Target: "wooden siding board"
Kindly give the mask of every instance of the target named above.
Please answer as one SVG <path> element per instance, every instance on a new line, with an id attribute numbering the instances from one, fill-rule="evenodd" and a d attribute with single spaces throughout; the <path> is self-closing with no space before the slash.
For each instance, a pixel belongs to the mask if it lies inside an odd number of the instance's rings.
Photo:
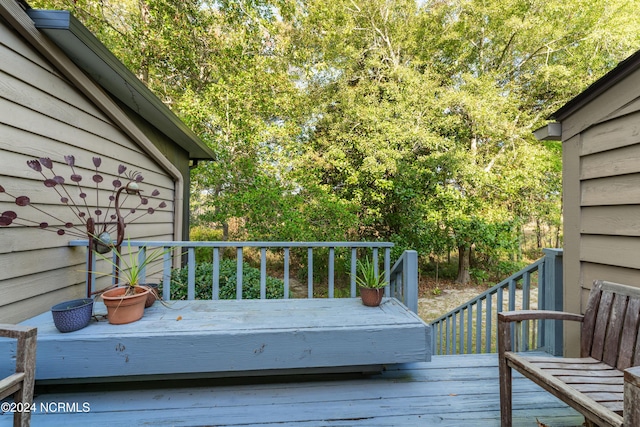
<path id="1" fill-rule="evenodd" d="M 581 206 L 617 205 L 640 204 L 640 185 L 637 184 L 640 182 L 640 174 L 627 175 L 588 180 L 581 183 Z"/>
<path id="2" fill-rule="evenodd" d="M 86 297 L 86 286 L 84 284 L 61 288 L 49 293 L 43 293 L 29 299 L 21 300 L 11 304 L 0 306 L 0 316 L 3 322 L 17 324 L 25 319 L 25 314 L 31 313 L 36 310 L 41 312 L 43 309 L 48 309 L 54 305 L 61 302 Z"/>
<path id="3" fill-rule="evenodd" d="M 579 110 L 562 121 L 563 134 L 562 139 L 566 140 L 573 137 L 590 128 L 595 123 L 599 123 L 614 112 L 629 104 L 638 98 L 636 88 L 640 86 L 640 70 L 629 75 L 622 81 L 613 86 L 589 103 L 584 106 Z"/>
<path id="4" fill-rule="evenodd" d="M 582 133 L 582 137 L 581 156 L 621 148 L 640 143 L 640 113 L 636 113 L 595 125 Z"/>
<path id="5" fill-rule="evenodd" d="M 110 325 L 105 321 L 93 324 L 72 334 L 60 334 L 53 325 L 49 312 L 23 322 L 38 327 L 37 379 L 75 379 L 86 381 L 91 378 L 148 375 L 173 375 L 194 373 L 260 371 L 303 368 L 325 368 L 360 365 L 377 365 L 429 360 L 431 343 L 428 325 L 395 300 L 387 298 L 379 308 L 364 307 L 358 299 L 337 299 L 210 301 L 177 301 L 169 309 L 158 303 L 147 310 L 142 320 L 126 325 Z M 164 354 L 149 363 L 149 354 Z M 101 304 L 97 304 L 95 313 L 106 312 Z M 0 373 L 9 368 L 0 362 Z"/>
<path id="6" fill-rule="evenodd" d="M 602 122 L 616 119 L 632 114 L 640 112 L 640 97 L 632 100 L 627 104 L 614 111 L 610 114 L 603 118 Z"/>
<path id="7" fill-rule="evenodd" d="M 636 269 L 640 269 L 640 259 L 637 255 L 637 250 L 640 239 L 633 237 L 599 236 L 601 235 L 583 235 L 580 242 L 580 256 L 582 261 L 621 267 Z"/>
<path id="8" fill-rule="evenodd" d="M 582 283 L 593 283 L 594 280 L 601 280 L 604 278 L 611 281 L 619 283 L 640 284 L 640 271 L 635 269 L 619 267 L 612 265 L 599 264 L 588 262 L 582 262 Z"/>
<path id="9" fill-rule="evenodd" d="M 631 174 L 640 172 L 640 144 L 635 144 L 630 146 L 609 151 L 585 156 L 581 158 L 581 166 L 580 177 L 582 180 L 612 176 Z"/>
<path id="10" fill-rule="evenodd" d="M 59 162 L 64 161 L 64 155 L 71 154 L 76 155 L 76 162 L 79 166 L 88 167 L 92 164 L 92 157 L 97 156 L 102 157 L 105 164 L 101 166 L 101 170 L 117 170 L 118 164 L 122 163 L 124 158 L 129 165 L 135 165 L 135 170 L 140 170 L 148 181 L 160 180 L 164 183 L 163 187 L 170 187 L 169 182 L 172 182 L 151 158 L 142 152 L 120 131 L 111 126 L 100 130 L 88 127 L 84 129 L 75 127 L 18 105 L 0 97 L 0 123 L 22 130 L 26 134 L 20 139 L 28 141 L 26 152 L 29 146 L 40 147 L 39 154 L 35 154 L 36 158 L 43 154 Z M 58 141 L 70 146 L 61 152 L 59 159 L 50 154 L 56 147 L 50 147 L 50 141 Z M 34 145 L 33 135 L 41 137 L 42 144 Z M 10 145 L 10 140 L 2 142 Z M 46 146 L 46 151 L 41 148 Z M 22 147 L 20 151 L 26 151 Z"/>
<path id="11" fill-rule="evenodd" d="M 618 206 L 599 206 L 583 207 L 581 214 L 582 218 L 581 227 L 581 233 L 586 234 L 595 234 L 623 236 L 631 236 L 640 237 L 640 221 L 637 220 L 640 210 L 640 206 L 632 205 L 620 205 Z"/>
<path id="12" fill-rule="evenodd" d="M 1 282 L 0 293 L 6 284 L 1 281 L 24 276 L 53 270 L 66 267 L 76 267 L 86 262 L 86 257 L 83 251 L 68 247 L 69 248 L 42 249 L 26 252 L 11 252 L 0 255 L 0 284 Z M 36 260 L 39 262 L 32 262 Z"/>
<path id="13" fill-rule="evenodd" d="M 30 62 L 36 65 L 50 73 L 55 75 L 59 78 L 63 77 L 53 68 L 49 62 L 33 49 L 31 47 L 19 34 L 12 29 L 9 28 L 9 25 L 6 20 L 0 17 L 0 50 L 6 51 L 6 55 L 13 54 L 20 55 Z"/>
<path id="14" fill-rule="evenodd" d="M 109 126 L 108 119 L 99 109 L 87 102 L 84 96 L 66 81 L 51 79 L 52 75 L 45 70 L 35 67 L 23 57 L 10 55 L 0 68 L 0 97 L 11 100 L 27 108 L 44 113 L 66 123 L 72 124 L 79 128 L 83 127 L 83 121 L 96 119 Z"/>

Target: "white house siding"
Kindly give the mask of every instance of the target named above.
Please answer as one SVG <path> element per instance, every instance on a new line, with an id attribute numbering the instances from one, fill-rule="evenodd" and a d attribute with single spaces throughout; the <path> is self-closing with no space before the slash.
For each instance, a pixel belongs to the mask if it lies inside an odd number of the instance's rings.
<path id="1" fill-rule="evenodd" d="M 0 17 L 0 183 L 8 193 L 15 195 L 28 195 L 32 202 L 57 215 L 63 220 L 71 220 L 69 208 L 59 206 L 57 194 L 43 186 L 41 176 L 26 166 L 26 161 L 33 158 L 46 157 L 61 163 L 56 170 L 63 176 L 70 173 L 64 162 L 64 155 L 74 155 L 81 174 L 88 179 L 92 174 L 92 157 L 101 157 L 103 162 L 99 169 L 103 175 L 116 172 L 119 164 L 124 164 L 130 170 L 140 171 L 145 178 L 142 187 L 149 192 L 156 187 L 161 192 L 159 198 L 168 203 L 166 208 L 127 227 L 127 237 L 135 239 L 170 240 L 174 239 L 174 181 L 163 168 L 146 153 L 36 51 Z M 83 297 L 85 293 L 85 249 L 68 247 L 69 237 L 37 229 L 13 226 L 0 228 L 0 323 L 15 323 L 47 310 L 54 304 L 64 300 Z M 5 195 L 0 194 L 0 212 L 11 210 L 38 221 L 38 216 L 30 207 L 18 207 Z M 149 205 L 157 206 L 155 198 Z M 105 181 L 110 182 L 112 178 L 105 176 Z"/>

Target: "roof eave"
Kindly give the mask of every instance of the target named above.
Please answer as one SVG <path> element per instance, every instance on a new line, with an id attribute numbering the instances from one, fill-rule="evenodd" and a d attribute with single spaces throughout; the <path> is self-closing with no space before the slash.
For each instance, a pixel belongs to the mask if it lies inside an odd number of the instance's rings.
<path id="1" fill-rule="evenodd" d="M 69 11 L 40 10 L 30 9 L 26 11 L 37 28 L 45 34 L 79 67 L 101 86 L 105 90 L 118 99 L 154 126 L 187 152 L 191 160 L 215 160 L 215 153 L 164 104 L 129 70 L 81 23 Z"/>

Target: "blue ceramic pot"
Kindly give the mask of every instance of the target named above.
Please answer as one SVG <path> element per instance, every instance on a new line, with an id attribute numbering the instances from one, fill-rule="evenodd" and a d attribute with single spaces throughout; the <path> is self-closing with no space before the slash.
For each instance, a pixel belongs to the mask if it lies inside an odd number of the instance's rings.
<path id="1" fill-rule="evenodd" d="M 84 299 L 80 299 L 62 302 L 52 307 L 51 310 L 55 326 L 61 332 L 72 332 L 86 327 L 90 322 L 92 316 L 93 306 L 93 299 L 86 298 Z"/>

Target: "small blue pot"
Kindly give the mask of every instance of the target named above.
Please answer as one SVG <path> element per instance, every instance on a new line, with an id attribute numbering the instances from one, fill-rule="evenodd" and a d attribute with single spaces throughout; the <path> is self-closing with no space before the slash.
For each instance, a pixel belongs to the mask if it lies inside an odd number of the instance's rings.
<path id="1" fill-rule="evenodd" d="M 55 326 L 62 333 L 71 332 L 84 328 L 90 323 L 93 310 L 93 299 L 86 298 L 84 299 L 80 299 L 62 302 L 52 307 L 51 310 Z"/>

